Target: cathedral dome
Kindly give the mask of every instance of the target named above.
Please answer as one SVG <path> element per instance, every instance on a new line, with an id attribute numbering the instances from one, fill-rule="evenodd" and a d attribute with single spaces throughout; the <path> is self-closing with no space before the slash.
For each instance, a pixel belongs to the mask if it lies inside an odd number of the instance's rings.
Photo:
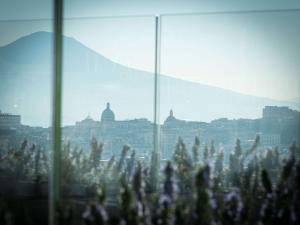
<path id="1" fill-rule="evenodd" d="M 110 103 L 107 103 L 106 109 L 102 112 L 101 119 L 102 122 L 110 122 L 115 121 L 115 117 L 114 113 L 110 108 Z"/>
<path id="2" fill-rule="evenodd" d="M 177 121 L 178 120 L 174 117 L 173 113 L 173 110 L 170 110 L 170 113 L 168 117 L 166 118 L 165 123 L 169 123 Z"/>

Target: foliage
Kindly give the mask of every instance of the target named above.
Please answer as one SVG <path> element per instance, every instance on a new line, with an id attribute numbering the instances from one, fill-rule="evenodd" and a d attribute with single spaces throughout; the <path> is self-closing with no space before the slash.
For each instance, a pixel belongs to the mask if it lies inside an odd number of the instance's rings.
<path id="1" fill-rule="evenodd" d="M 229 157 L 229 165 L 224 163 L 224 153 L 222 149 L 217 149 L 212 141 L 210 149 L 206 146 L 201 150 L 200 141 L 197 137 L 190 152 L 180 137 L 174 150 L 173 160 L 166 162 L 163 166 L 162 174 L 158 177 L 159 171 L 158 156 L 154 151 L 150 162 L 140 161 L 136 158 L 135 151 L 128 146 L 124 146 L 119 157 L 114 156 L 108 161 L 102 161 L 101 157 L 105 146 L 93 138 L 91 145 L 91 151 L 88 153 L 73 147 L 68 142 L 64 145 L 62 155 L 62 164 L 64 180 L 63 185 L 72 186 L 79 184 L 91 189 L 91 195 L 82 194 L 90 200 L 83 210 L 77 207 L 67 209 L 63 207 L 60 213 L 67 216 L 65 221 L 70 224 L 82 223 L 72 219 L 70 215 L 80 215 L 82 222 L 89 225 L 104 224 L 138 225 L 143 224 L 152 225 L 227 224 L 300 224 L 300 170 L 299 149 L 294 142 L 290 148 L 290 155 L 284 160 L 280 160 L 278 148 L 267 149 L 264 154 L 257 150 L 259 145 L 259 135 L 253 142 L 251 147 L 243 151 L 241 141 L 237 140 L 234 150 Z M 10 150 L 0 159 L 1 177 L 10 176 L 17 180 L 26 180 L 32 182 L 46 181 L 48 172 L 52 168 L 48 161 L 49 156 L 39 147 L 24 141 L 18 150 Z M 12 221 L 7 216 L 14 217 L 5 202 L 0 200 L 0 224 L 7 224 Z"/>

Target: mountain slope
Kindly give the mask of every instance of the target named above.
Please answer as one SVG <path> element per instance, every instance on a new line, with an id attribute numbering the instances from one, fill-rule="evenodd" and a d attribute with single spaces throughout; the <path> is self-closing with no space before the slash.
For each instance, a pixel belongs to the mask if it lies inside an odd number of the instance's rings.
<path id="1" fill-rule="evenodd" d="M 126 67 L 111 61 L 103 56 L 88 48 L 72 38 L 64 37 L 64 64 L 63 69 L 64 73 L 63 96 L 63 115 L 64 123 L 69 124 L 82 119 L 89 113 L 98 120 L 106 102 L 111 102 L 112 108 L 115 112 L 117 119 L 128 119 L 144 117 L 152 120 L 153 116 L 154 80 L 153 74 L 147 72 Z M 52 50 L 52 34 L 47 32 L 37 32 L 21 38 L 7 45 L 0 48 L 0 94 L 1 98 L 0 107 L 2 111 L 21 113 L 23 123 L 27 124 L 47 126 L 51 118 Z M 299 103 L 279 101 L 240 94 L 235 92 L 218 88 L 173 78 L 168 76 L 160 76 L 160 100 L 161 122 L 165 119 L 170 108 L 174 109 L 175 116 L 182 119 L 203 121 L 207 121 L 221 117 L 238 118 L 255 118 L 260 117 L 262 108 L 266 105 L 284 105 L 299 109 Z"/>

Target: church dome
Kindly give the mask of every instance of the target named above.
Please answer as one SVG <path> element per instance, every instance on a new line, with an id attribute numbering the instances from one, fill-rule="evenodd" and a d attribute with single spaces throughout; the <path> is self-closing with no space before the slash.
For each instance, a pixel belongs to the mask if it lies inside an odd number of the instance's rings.
<path id="1" fill-rule="evenodd" d="M 170 110 L 170 113 L 168 117 L 166 118 L 165 123 L 171 123 L 176 121 L 178 120 L 174 117 L 173 113 L 173 110 Z"/>
<path id="2" fill-rule="evenodd" d="M 110 108 L 110 103 L 107 103 L 106 109 L 102 112 L 101 119 L 102 122 L 110 122 L 115 121 L 115 117 L 114 113 Z"/>

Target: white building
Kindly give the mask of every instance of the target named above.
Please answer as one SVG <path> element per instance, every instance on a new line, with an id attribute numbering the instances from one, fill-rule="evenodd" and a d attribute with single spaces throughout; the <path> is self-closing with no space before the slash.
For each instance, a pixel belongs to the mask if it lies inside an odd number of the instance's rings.
<path id="1" fill-rule="evenodd" d="M 15 115 L 6 113 L 2 113 L 0 110 L 0 129 L 8 129 L 15 128 L 15 129 L 19 127 L 21 123 L 21 116 L 19 115 Z"/>

